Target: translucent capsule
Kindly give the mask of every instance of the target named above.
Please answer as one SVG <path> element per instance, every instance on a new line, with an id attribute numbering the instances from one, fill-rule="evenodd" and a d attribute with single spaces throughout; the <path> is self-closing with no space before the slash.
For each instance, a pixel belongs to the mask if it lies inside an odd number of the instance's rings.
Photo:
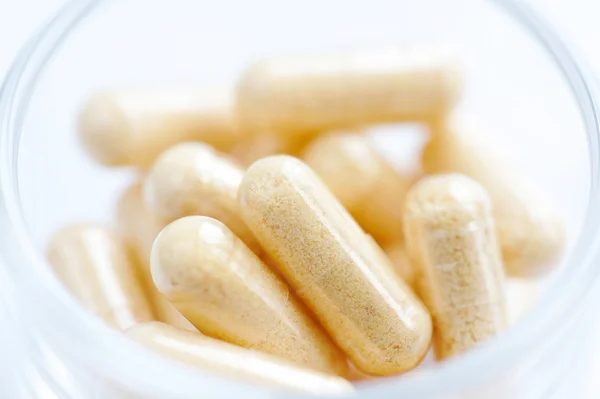
<path id="1" fill-rule="evenodd" d="M 280 356 L 294 362 L 319 371 L 344 375 L 347 371 L 347 363 L 344 355 L 333 343 L 319 325 L 312 320 L 284 283 L 238 238 L 223 224 L 211 218 L 199 216 L 190 216 L 178 220 L 165 227 L 156 240 L 152 252 L 152 274 L 157 287 L 202 333 L 241 346 Z"/>
<path id="2" fill-rule="evenodd" d="M 188 89 L 139 90 L 102 92 L 93 96 L 82 109 L 79 122 L 80 138 L 85 147 L 96 160 L 105 165 L 110 166 L 132 165 L 146 167 L 167 148 L 177 143 L 187 141 L 202 141 L 222 150 L 227 150 L 238 140 L 240 133 L 236 125 L 231 91 L 226 88 L 199 88 L 194 90 Z"/>
<path id="3" fill-rule="evenodd" d="M 102 226 L 90 225 L 74 225 L 58 231 L 48 244 L 47 253 L 48 260 L 60 278 L 70 291 L 93 313 L 119 329 L 125 329 L 138 323 L 155 320 L 150 301 L 146 297 L 140 276 L 123 240 L 118 233 Z"/>
<path id="4" fill-rule="evenodd" d="M 142 183 L 138 182 L 130 186 L 122 195 L 117 205 L 117 219 L 119 230 L 123 235 L 135 256 L 144 281 L 146 290 L 158 319 L 173 326 L 194 331 L 195 327 L 158 291 L 152 279 L 150 271 L 150 255 L 153 242 L 164 225 L 144 204 L 142 196 Z"/>
<path id="5" fill-rule="evenodd" d="M 245 130 L 256 133 L 267 131 L 277 132 L 283 135 L 300 135 L 372 124 L 414 120 L 428 120 L 436 118 L 454 105 L 460 93 L 462 84 L 455 67 L 449 57 L 436 51 L 425 52 L 418 50 L 393 50 L 385 51 L 273 58 L 256 63 L 245 72 L 238 86 L 237 97 L 237 109 L 240 125 Z"/>
<path id="6" fill-rule="evenodd" d="M 383 246 L 402 240 L 402 219 L 404 198 L 413 181 L 412 176 L 404 176 L 397 172 L 377 151 L 370 143 L 368 137 L 357 133 L 336 133 L 318 138 L 309 145 L 303 156 L 304 160 L 319 176 L 344 207 L 348 210 L 365 231 Z"/>
<path id="7" fill-rule="evenodd" d="M 396 276 L 389 261 L 373 243 L 310 168 L 297 159 L 287 156 L 271 156 L 258 161 L 249 168 L 241 184 L 238 196 L 244 219 L 276 263 L 281 273 L 337 343 L 361 371 L 374 375 L 391 375 L 411 369 L 419 363 L 428 349 L 432 332 L 431 320 L 427 311 L 409 287 Z"/>
<path id="8" fill-rule="evenodd" d="M 463 175 L 453 174 L 427 177 L 418 182 L 409 192 L 406 202 L 405 222 L 406 244 L 414 265 L 418 270 L 419 293 L 432 314 L 435 332 L 433 342 L 436 355 L 440 359 L 459 354 L 496 335 L 507 326 L 507 313 L 504 292 L 504 273 L 492 217 L 489 196 L 477 182 Z"/>
<path id="9" fill-rule="evenodd" d="M 406 250 L 404 243 L 395 243 L 384 248 L 384 252 L 389 258 L 394 267 L 394 269 L 403 280 L 410 286 L 414 288 L 417 278 L 416 271 L 411 262 Z"/>
<path id="10" fill-rule="evenodd" d="M 299 156 L 310 140 L 310 137 L 304 138 L 291 138 L 275 134 L 265 134 L 254 137 L 251 137 L 245 140 L 240 141 L 230 152 L 231 156 L 243 165 L 248 166 L 257 160 L 267 156 L 278 154 L 281 155 L 290 155 Z"/>
<path id="11" fill-rule="evenodd" d="M 260 255 L 261 249 L 253 235 L 242 220 L 236 198 L 238 188 L 245 170 L 233 160 L 221 153 L 202 143 L 181 143 L 165 151 L 154 163 L 145 181 L 144 198 L 150 209 L 157 214 L 159 218 L 167 223 L 185 216 L 200 215 L 212 217 L 224 223 L 256 253 Z"/>
<path id="12" fill-rule="evenodd" d="M 221 375 L 225 377 L 262 385 L 278 390 L 306 393 L 318 395 L 352 395 L 354 390 L 351 384 L 342 378 L 298 367 L 282 359 L 255 351 L 249 350 L 204 336 L 200 334 L 181 330 L 165 324 L 154 322 L 137 325 L 129 329 L 127 335 L 144 346 L 160 354 Z"/>
<path id="13" fill-rule="evenodd" d="M 526 181 L 523 176 L 513 172 L 502 165 L 501 161 L 496 159 L 491 148 L 483 143 L 476 136 L 463 133 L 464 127 L 451 123 L 440 131 L 435 132 L 433 139 L 427 144 L 423 154 L 423 168 L 426 173 L 462 173 L 478 181 L 486 190 L 492 199 L 494 216 L 506 272 L 511 276 L 526 277 L 541 274 L 550 270 L 557 262 L 565 245 L 565 230 L 563 222 L 544 196 L 535 188 L 533 183 Z"/>

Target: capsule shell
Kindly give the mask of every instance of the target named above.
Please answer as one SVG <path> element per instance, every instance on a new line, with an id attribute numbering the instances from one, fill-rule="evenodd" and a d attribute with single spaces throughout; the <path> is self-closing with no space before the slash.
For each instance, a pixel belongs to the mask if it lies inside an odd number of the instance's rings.
<path id="1" fill-rule="evenodd" d="M 202 333 L 240 346 L 280 356 L 298 364 L 323 372 L 345 375 L 347 368 L 345 356 L 333 343 L 319 325 L 312 320 L 290 291 L 254 253 L 221 222 L 207 217 L 191 216 L 177 220 L 166 227 L 155 241 L 152 252 L 152 274 L 157 287 Z"/>
<path id="2" fill-rule="evenodd" d="M 428 349 L 431 337 L 431 320 L 427 311 L 408 286 L 396 276 L 388 259 L 384 255 L 377 256 L 371 241 L 311 169 L 297 159 L 286 156 L 271 156 L 258 161 L 249 168 L 241 184 L 238 196 L 244 219 L 273 259 L 288 282 L 354 364 L 364 372 L 373 375 L 391 375 L 411 369 L 419 363 Z"/>
<path id="3" fill-rule="evenodd" d="M 384 159 L 370 143 L 368 137 L 357 133 L 335 133 L 315 139 L 306 150 L 303 157 L 305 161 L 319 176 L 340 202 L 351 214 L 364 230 L 383 246 L 402 240 L 403 231 L 402 227 L 404 198 L 412 183 L 412 176 L 402 176 Z"/>
<path id="4" fill-rule="evenodd" d="M 244 74 L 239 83 L 237 93 L 237 110 L 240 126 L 246 131 L 257 133 L 267 131 L 296 136 L 372 124 L 419 120 L 426 121 L 437 118 L 453 106 L 460 94 L 462 83 L 451 60 L 445 55 L 435 51 L 425 52 L 418 50 L 361 52 L 339 54 L 282 57 L 264 60 L 252 65 Z"/>
<path id="5" fill-rule="evenodd" d="M 255 351 L 249 350 L 204 336 L 198 333 L 186 331 L 158 322 L 151 322 L 138 325 L 127 330 L 126 334 L 131 338 L 146 347 L 163 355 L 202 369 L 207 371 L 216 373 L 229 378 L 262 385 L 278 390 L 306 393 L 318 395 L 351 395 L 354 391 L 352 385 L 342 378 L 317 372 L 313 370 L 301 368 L 282 359 Z"/>
<path id="6" fill-rule="evenodd" d="M 155 313 L 159 320 L 176 327 L 196 331 L 195 327 L 158 291 L 152 279 L 150 271 L 150 255 L 153 242 L 164 225 L 144 204 L 142 196 L 142 182 L 137 182 L 129 187 L 122 195 L 117 205 L 117 220 L 119 229 L 134 254 L 143 278 L 146 292 L 150 299 Z"/>
<path id="7" fill-rule="evenodd" d="M 496 335 L 507 326 L 506 304 L 504 294 L 504 272 L 492 217 L 489 196 L 477 182 L 463 175 L 451 174 L 425 177 L 410 190 L 406 202 L 405 225 L 407 247 L 414 265 L 418 270 L 420 294 L 432 315 L 435 333 L 433 341 L 436 358 L 441 359 L 459 354 Z"/>
<path id="8" fill-rule="evenodd" d="M 120 329 L 125 329 L 138 323 L 155 320 L 151 305 L 145 294 L 140 276 L 123 240 L 118 233 L 102 226 L 81 224 L 66 227 L 56 233 L 48 244 L 47 259 L 68 289 L 92 312 L 103 319 L 111 325 Z"/>
<path id="9" fill-rule="evenodd" d="M 300 155 L 310 140 L 310 136 L 302 138 L 292 138 L 272 133 L 261 135 L 243 140 L 233 147 L 230 153 L 232 157 L 236 159 L 241 165 L 248 166 L 260 159 L 272 155 L 291 155 L 296 156 Z"/>
<path id="10" fill-rule="evenodd" d="M 394 267 L 394 269 L 407 285 L 415 289 L 417 278 L 417 274 L 415 268 L 412 264 L 409 256 L 406 250 L 404 243 L 396 243 L 384 248 L 384 251 L 391 261 Z"/>
<path id="11" fill-rule="evenodd" d="M 523 177 L 507 169 L 493 153 L 490 147 L 479 141 L 477 136 L 461 133 L 462 127 L 453 122 L 436 132 L 432 140 L 427 144 L 423 154 L 423 168 L 426 173 L 461 173 L 478 181 L 486 190 L 492 199 L 494 216 L 505 268 L 508 275 L 518 277 L 529 277 L 539 275 L 549 271 L 556 265 L 565 245 L 565 230 L 563 222 L 544 196 L 534 186 Z"/>
<path id="12" fill-rule="evenodd" d="M 202 143 L 181 143 L 165 151 L 154 163 L 145 181 L 144 188 L 144 196 L 145 202 L 154 213 L 166 224 L 184 216 L 199 215 L 212 217 L 224 223 L 256 253 L 260 255 L 262 251 L 255 238 L 242 219 L 236 199 L 237 191 L 245 170 L 233 160 L 221 153 Z"/>
<path id="13" fill-rule="evenodd" d="M 100 163 L 109 166 L 133 165 L 143 167 L 147 167 L 167 148 L 177 143 L 187 141 L 202 141 L 222 150 L 228 150 L 240 138 L 240 132 L 236 126 L 232 93 L 229 88 L 170 89 L 109 91 L 94 94 L 81 111 L 79 121 L 79 131 L 81 142 L 91 155 Z"/>

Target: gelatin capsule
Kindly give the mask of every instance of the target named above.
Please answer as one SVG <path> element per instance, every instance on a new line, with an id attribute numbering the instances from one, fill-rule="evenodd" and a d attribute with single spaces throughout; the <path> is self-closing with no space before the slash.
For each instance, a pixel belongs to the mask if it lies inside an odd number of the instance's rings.
<path id="1" fill-rule="evenodd" d="M 235 122 L 232 92 L 228 88 L 134 90 L 110 91 L 97 93 L 86 103 L 80 114 L 79 127 L 80 138 L 84 146 L 97 161 L 108 166 L 130 165 L 147 167 L 167 148 L 177 143 L 187 141 L 202 141 L 222 150 L 228 150 L 241 136 Z"/>
<path id="2" fill-rule="evenodd" d="M 138 323 L 155 320 L 150 301 L 146 297 L 139 274 L 123 240 L 117 232 L 102 226 L 81 224 L 67 227 L 57 232 L 50 241 L 47 248 L 47 259 L 65 285 L 84 306 L 110 324 L 120 329 L 125 329 Z"/>
<path id="3" fill-rule="evenodd" d="M 207 337 L 197 333 L 186 331 L 158 322 L 139 324 L 127 330 L 126 334 L 131 338 L 146 347 L 160 354 L 225 377 L 251 383 L 259 384 L 277 390 L 307 393 L 318 395 L 350 395 L 354 394 L 354 389 L 350 383 L 342 378 L 299 367 L 279 358 L 259 352 L 246 349 Z"/>
<path id="4" fill-rule="evenodd" d="M 492 200 L 494 217 L 505 268 L 508 275 L 518 277 L 528 277 L 542 274 L 550 270 L 556 265 L 565 245 L 565 230 L 563 222 L 544 196 L 532 184 L 519 175 L 504 167 L 501 160 L 496 159 L 490 147 L 479 141 L 477 137 L 463 133 L 465 127 L 451 123 L 435 133 L 432 140 L 427 144 L 423 154 L 423 168 L 426 173 L 461 173 L 478 181 L 488 192 Z"/>
<path id="5" fill-rule="evenodd" d="M 436 357 L 442 359 L 459 354 L 496 335 L 507 326 L 507 313 L 504 292 L 505 277 L 491 212 L 491 203 L 488 195 L 480 184 L 465 176 L 456 174 L 425 177 L 410 190 L 406 201 L 405 222 L 406 244 L 414 265 L 418 270 L 419 293 L 432 314 L 435 332 L 433 341 Z"/>
<path id="6" fill-rule="evenodd" d="M 402 215 L 405 195 L 413 182 L 412 176 L 401 176 L 377 151 L 370 143 L 368 137 L 357 133 L 335 133 L 315 139 L 305 151 L 303 159 L 319 176 L 340 202 L 350 213 L 364 230 L 383 246 L 402 240 Z"/>
<path id="7" fill-rule="evenodd" d="M 276 263 L 281 273 L 337 343 L 360 370 L 371 375 L 390 375 L 409 370 L 418 364 L 428 349 L 432 331 L 431 319 L 427 311 L 409 287 L 396 276 L 388 259 L 382 255 L 377 256 L 371 241 L 311 169 L 299 160 L 288 156 L 271 156 L 258 161 L 248 169 L 240 186 L 238 197 L 244 219 Z"/>
<path id="8" fill-rule="evenodd" d="M 407 285 L 415 288 L 416 278 L 416 272 L 411 262 L 405 247 L 404 243 L 396 243 L 384 248 L 384 251 L 391 261 L 394 267 L 394 269 Z"/>
<path id="9" fill-rule="evenodd" d="M 244 347 L 258 350 L 285 358 L 300 365 L 324 372 L 345 375 L 347 368 L 346 358 L 318 324 L 314 322 L 282 281 L 237 237 L 223 224 L 217 220 L 201 216 L 189 216 L 173 222 L 163 229 L 153 245 L 151 267 L 156 286 L 198 330 L 209 336 Z"/>
<path id="10" fill-rule="evenodd" d="M 297 136 L 371 124 L 418 120 L 426 121 L 439 117 L 455 104 L 463 84 L 449 56 L 436 51 L 406 50 L 387 50 L 374 52 L 359 52 L 340 54 L 283 57 L 264 60 L 252 65 L 243 75 L 237 89 L 237 110 L 240 126 L 251 134 L 268 131 Z"/>
<path id="11" fill-rule="evenodd" d="M 158 291 L 152 279 L 150 271 L 150 255 L 153 241 L 164 226 L 158 219 L 144 204 L 142 194 L 142 185 L 140 181 L 129 187 L 122 195 L 117 205 L 117 221 L 119 230 L 123 235 L 135 256 L 145 284 L 146 291 L 152 303 L 154 311 L 159 320 L 176 327 L 196 331 L 195 327 Z"/>
<path id="12" fill-rule="evenodd" d="M 236 200 L 237 191 L 245 170 L 233 160 L 203 143 L 180 143 L 164 152 L 153 165 L 145 181 L 144 190 L 144 196 L 145 202 L 153 212 L 157 214 L 160 219 L 167 223 L 185 216 L 200 215 L 212 217 L 224 223 L 256 253 L 260 255 L 261 249 L 253 235 L 241 218 L 239 207 Z"/>
<path id="13" fill-rule="evenodd" d="M 230 153 L 230 155 L 243 165 L 248 166 L 257 160 L 267 156 L 279 154 L 280 155 L 300 155 L 310 140 L 307 138 L 294 139 L 275 134 L 265 134 L 243 140 L 236 144 Z"/>

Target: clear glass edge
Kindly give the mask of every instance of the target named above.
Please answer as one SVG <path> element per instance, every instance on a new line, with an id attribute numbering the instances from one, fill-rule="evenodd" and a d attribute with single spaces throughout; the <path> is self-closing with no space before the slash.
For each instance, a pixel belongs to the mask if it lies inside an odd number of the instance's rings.
<path id="1" fill-rule="evenodd" d="M 206 394 L 207 382 L 215 378 L 189 367 L 164 361 L 154 354 L 131 345 L 123 336 L 109 329 L 73 301 L 50 271 L 43 258 L 39 256 L 28 237 L 20 205 L 16 175 L 19 137 L 28 102 L 45 65 L 65 38 L 94 8 L 106 0 L 86 0 L 69 2 L 27 42 L 14 62 L 0 91 L 0 153 L 2 157 L 0 172 L 1 195 L 0 200 L 0 231 L 3 237 L 0 246 L 3 266 L 22 283 L 26 283 L 48 313 L 72 328 L 72 335 L 81 339 L 74 341 L 49 326 L 44 332 L 62 347 L 61 355 L 68 352 L 77 361 L 106 376 L 108 369 L 113 378 L 128 376 L 120 382 L 132 387 L 141 384 L 182 397 Z M 436 365 L 429 371 L 363 387 L 358 390 L 364 397 L 391 398 L 431 397 L 439 394 L 450 395 L 485 382 L 481 368 L 486 370 L 485 376 L 491 376 L 507 369 L 521 356 L 536 347 L 536 343 L 544 341 L 547 332 L 556 330 L 575 314 L 573 308 L 585 300 L 597 282 L 598 270 L 592 266 L 598 255 L 599 244 L 600 209 L 589 206 L 600 202 L 597 177 L 599 156 L 598 87 L 592 72 L 552 29 L 530 6 L 515 0 L 492 0 L 534 36 L 553 59 L 567 81 L 579 106 L 587 130 L 590 154 L 591 182 L 586 220 L 579 239 L 567 263 L 582 266 L 565 268 L 559 283 L 551 287 L 528 317 L 493 341 L 459 358 Z M 242 386 L 247 396 L 260 390 L 225 380 L 218 390 L 219 396 L 238 395 Z M 35 272 L 22 279 L 18 275 L 24 271 L 20 264 L 32 265 Z M 161 375 L 160 379 L 144 378 L 149 375 Z M 464 382 L 464 374 L 471 376 Z"/>

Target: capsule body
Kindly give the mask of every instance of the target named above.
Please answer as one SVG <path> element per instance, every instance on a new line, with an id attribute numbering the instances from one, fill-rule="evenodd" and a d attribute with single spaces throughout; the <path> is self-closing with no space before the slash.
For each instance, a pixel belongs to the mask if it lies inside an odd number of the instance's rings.
<path id="1" fill-rule="evenodd" d="M 495 158 L 491 148 L 478 140 L 478 137 L 461 132 L 463 128 L 453 123 L 438 131 L 427 145 L 423 154 L 423 167 L 425 172 L 430 174 L 441 173 L 462 173 L 478 181 L 486 190 L 492 199 L 494 216 L 505 268 L 509 276 L 526 277 L 543 274 L 555 266 L 565 245 L 565 230 L 563 222 L 544 196 L 533 185 L 522 177 L 503 166 L 501 160 Z"/>
<path id="2" fill-rule="evenodd" d="M 382 255 L 377 256 L 371 241 L 310 168 L 297 159 L 286 156 L 273 156 L 258 161 L 249 168 L 240 187 L 238 198 L 240 202 L 244 219 L 273 259 L 282 274 L 336 342 L 362 371 L 374 375 L 388 375 L 405 371 L 417 365 L 428 349 L 431 336 L 431 321 L 428 312 L 412 292 L 394 273 L 386 257 Z"/>
<path id="3" fill-rule="evenodd" d="M 246 131 L 258 133 L 268 131 L 289 135 L 304 135 L 310 132 L 322 132 L 365 125 L 413 120 L 428 120 L 436 118 L 452 106 L 459 95 L 461 82 L 449 57 L 436 52 L 408 51 L 391 50 L 387 51 L 273 58 L 261 61 L 252 66 L 244 73 L 238 86 L 237 97 L 237 109 L 240 125 Z"/>
<path id="4" fill-rule="evenodd" d="M 111 325 L 120 329 L 125 329 L 138 323 L 155 320 L 150 301 L 146 297 L 140 276 L 123 240 L 116 232 L 102 226 L 90 225 L 74 225 L 65 228 L 56 233 L 49 243 L 47 249 L 47 258 L 55 271 L 70 291 L 92 312 L 103 319 Z"/>
<path id="5" fill-rule="evenodd" d="M 417 273 L 414 266 L 413 266 L 405 247 L 404 243 L 395 243 L 384 248 L 384 252 L 389 258 L 395 270 L 408 286 L 414 288 L 416 287 Z"/>
<path id="6" fill-rule="evenodd" d="M 434 324 L 434 349 L 437 357 L 441 359 L 461 353 L 499 333 L 507 324 L 506 304 L 504 294 L 504 273 L 491 212 L 489 196 L 479 184 L 466 176 L 456 174 L 425 177 L 409 191 L 406 203 L 405 226 L 407 247 L 418 273 L 419 292 L 431 312 Z"/>
<path id="7" fill-rule="evenodd" d="M 231 156 L 237 160 L 241 165 L 248 166 L 254 162 L 264 157 L 272 155 L 286 155 L 299 156 L 307 145 L 312 136 L 297 138 L 292 138 L 274 133 L 269 133 L 247 138 L 239 142 L 233 148 L 230 152 Z"/>
<path id="8" fill-rule="evenodd" d="M 147 167 L 167 148 L 177 143 L 187 141 L 202 141 L 222 150 L 227 150 L 238 140 L 240 133 L 236 126 L 231 91 L 226 88 L 200 88 L 196 90 L 184 89 L 142 90 L 101 92 L 93 96 L 85 105 L 81 111 L 79 122 L 79 132 L 81 141 L 90 154 L 99 162 L 108 166 L 117 166 L 130 165 Z"/>
<path id="9" fill-rule="evenodd" d="M 153 322 L 138 325 L 129 329 L 127 335 L 141 344 L 163 355 L 229 378 L 262 385 L 278 390 L 308 393 L 319 395 L 351 395 L 354 391 L 352 384 L 341 378 L 298 367 L 282 359 L 255 351 L 249 350 L 204 336 L 198 333 L 181 330 L 163 323 Z"/>
<path id="10" fill-rule="evenodd" d="M 319 176 L 344 207 L 348 210 L 365 231 L 384 247 L 403 239 L 402 218 L 404 198 L 412 182 L 412 177 L 401 175 L 384 159 L 370 143 L 368 137 L 358 133 L 334 133 L 314 140 L 304 153 L 303 159 Z"/>
<path id="11" fill-rule="evenodd" d="M 179 218 L 192 215 L 200 215 L 212 217 L 224 223 L 256 253 L 260 255 L 261 249 L 253 235 L 242 220 L 236 198 L 238 188 L 244 172 L 243 168 L 234 161 L 223 154 L 202 143 L 181 143 L 165 151 L 154 163 L 145 181 L 144 190 L 144 198 L 147 205 L 166 224 Z"/>
<path id="12" fill-rule="evenodd" d="M 347 371 L 345 356 L 333 343 L 319 325 L 312 320 L 284 283 L 238 238 L 223 224 L 214 219 L 198 216 L 191 216 L 177 220 L 166 227 L 155 241 L 152 252 L 152 274 L 157 287 L 198 330 L 207 335 L 241 346 L 280 356 L 294 362 L 319 371 L 344 375 Z"/>
<path id="13" fill-rule="evenodd" d="M 142 185 L 140 181 L 129 187 L 120 198 L 117 207 L 117 215 L 118 227 L 135 257 L 145 285 L 146 292 L 150 299 L 155 313 L 159 320 L 176 327 L 195 331 L 195 327 L 158 291 L 152 279 L 150 271 L 150 255 L 153 242 L 164 225 L 144 204 L 142 196 Z"/>

